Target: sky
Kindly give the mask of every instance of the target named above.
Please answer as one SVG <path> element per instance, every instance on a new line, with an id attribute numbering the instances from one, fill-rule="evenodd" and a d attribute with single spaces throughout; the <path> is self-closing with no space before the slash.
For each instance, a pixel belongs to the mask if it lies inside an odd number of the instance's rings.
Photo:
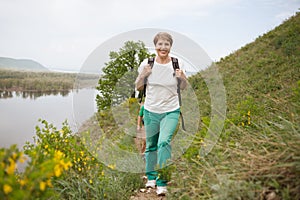
<path id="1" fill-rule="evenodd" d="M 32 59 L 51 69 L 57 69 L 69 71 L 79 71 L 85 61 L 94 50 L 105 42 L 116 36 L 130 31 L 149 28 L 169 30 L 183 35 L 201 46 L 211 59 L 215 61 L 232 53 L 248 43 L 253 42 L 256 38 L 273 29 L 291 16 L 300 11 L 300 0 L 169 0 L 153 0 L 149 1 L 137 0 L 60 0 L 0 0 L 0 57 L 9 57 L 19 59 Z"/>

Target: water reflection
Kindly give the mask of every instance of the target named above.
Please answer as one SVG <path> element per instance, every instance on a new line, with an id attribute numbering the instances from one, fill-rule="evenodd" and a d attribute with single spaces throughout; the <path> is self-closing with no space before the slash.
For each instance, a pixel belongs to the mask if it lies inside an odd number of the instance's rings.
<path id="1" fill-rule="evenodd" d="M 0 91 L 0 98 L 2 99 L 6 99 L 16 97 L 29 98 L 34 100 L 38 98 L 38 97 L 52 95 L 56 95 L 54 96 L 60 95 L 64 97 L 68 95 L 69 94 L 71 90 L 67 90 L 63 91 Z"/>
<path id="2" fill-rule="evenodd" d="M 46 95 L 35 99 L 31 98 L 29 93 L 26 93 L 27 98 L 22 98 L 24 97 L 22 92 L 18 92 L 18 97 L 15 92 L 5 93 L 6 96 L 13 96 L 12 98 L 0 99 L 0 120 L 1 124 L 0 129 L 0 148 L 3 147 L 7 148 L 13 144 L 17 144 L 19 148 L 23 148 L 26 141 L 33 143 L 33 138 L 36 133 L 35 127 L 39 124 L 38 119 L 42 119 L 47 121 L 59 129 L 62 127 L 62 123 L 67 120 L 69 126 L 73 133 L 77 132 L 79 127 L 96 112 L 97 108 L 95 99 L 96 93 L 96 89 L 82 89 L 78 90 L 71 90 L 67 96 L 62 96 L 68 93 L 64 93 L 57 92 L 56 95 L 49 95 L 42 93 L 39 95 Z M 1 92 L 2 95 L 5 92 Z"/>

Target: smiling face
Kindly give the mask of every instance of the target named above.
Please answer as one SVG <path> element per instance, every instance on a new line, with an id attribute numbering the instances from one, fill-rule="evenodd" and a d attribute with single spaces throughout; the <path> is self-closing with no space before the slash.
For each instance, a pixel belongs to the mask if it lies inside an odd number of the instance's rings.
<path id="1" fill-rule="evenodd" d="M 171 44 L 168 40 L 164 39 L 158 39 L 158 40 L 155 45 L 155 47 L 157 54 L 160 58 L 167 58 L 171 48 Z"/>

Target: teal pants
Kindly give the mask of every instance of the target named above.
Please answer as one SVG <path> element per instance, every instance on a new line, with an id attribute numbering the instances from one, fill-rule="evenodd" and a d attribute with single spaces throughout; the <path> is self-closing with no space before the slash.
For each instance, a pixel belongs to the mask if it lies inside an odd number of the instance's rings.
<path id="1" fill-rule="evenodd" d="M 157 186 L 167 186 L 167 180 L 160 179 L 156 170 L 157 167 L 161 168 L 165 166 L 167 160 L 171 158 L 171 145 L 170 145 L 172 137 L 175 131 L 177 126 L 180 113 L 180 109 L 170 112 L 160 114 L 151 112 L 145 109 L 144 114 L 144 122 L 146 134 L 146 148 L 145 152 L 146 168 L 146 174 L 149 180 L 156 180 Z"/>

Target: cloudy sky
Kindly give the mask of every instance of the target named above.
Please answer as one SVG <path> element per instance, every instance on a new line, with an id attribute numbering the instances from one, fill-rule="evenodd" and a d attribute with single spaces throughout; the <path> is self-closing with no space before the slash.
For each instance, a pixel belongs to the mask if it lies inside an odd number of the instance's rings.
<path id="1" fill-rule="evenodd" d="M 109 0 L 0 0 L 0 57 L 7 57 L 32 59 L 51 69 L 79 70 L 89 55 L 101 44 L 122 33 L 138 29 L 150 28 L 165 29 L 180 33 L 192 40 L 202 47 L 214 62 L 231 53 L 277 26 L 289 17 L 299 11 L 300 5 L 300 0 L 179 0 L 153 0 L 149 1 L 137 0 L 125 0 L 121 1 Z"/>

